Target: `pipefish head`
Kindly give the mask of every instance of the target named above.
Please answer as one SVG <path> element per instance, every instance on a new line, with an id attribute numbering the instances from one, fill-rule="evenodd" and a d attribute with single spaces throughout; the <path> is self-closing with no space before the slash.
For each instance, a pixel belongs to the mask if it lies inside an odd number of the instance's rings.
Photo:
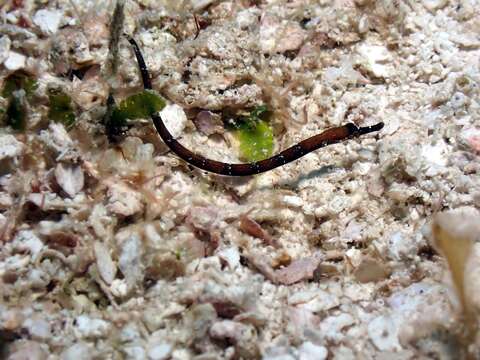
<path id="1" fill-rule="evenodd" d="M 359 127 L 353 123 L 348 123 L 344 125 L 348 132 L 350 138 L 351 137 L 358 137 L 362 135 L 370 133 L 380 131 L 384 126 L 384 122 L 380 122 L 376 124 L 375 125 L 363 127 Z"/>

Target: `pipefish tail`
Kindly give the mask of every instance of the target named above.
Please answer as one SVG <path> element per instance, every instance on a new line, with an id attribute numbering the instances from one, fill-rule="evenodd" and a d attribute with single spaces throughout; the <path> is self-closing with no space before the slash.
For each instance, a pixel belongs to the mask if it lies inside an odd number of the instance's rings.
<path id="1" fill-rule="evenodd" d="M 296 160 L 311 152 L 323 147 L 367 134 L 379 131 L 383 128 L 384 123 L 380 122 L 371 126 L 359 127 L 352 123 L 348 123 L 341 126 L 328 129 L 321 133 L 306 139 L 269 158 L 259 161 L 248 163 L 225 163 L 210 159 L 191 151 L 179 143 L 172 135 L 166 127 L 160 115 L 153 113 L 151 117 L 155 127 L 161 138 L 170 149 L 174 153 L 186 162 L 200 169 L 217 174 L 229 176 L 248 176 L 266 172 Z M 143 83 L 144 89 L 148 90 L 152 89 L 152 86 L 149 73 L 139 47 L 135 40 L 127 35 L 128 40 L 132 46 L 138 63 Z"/>

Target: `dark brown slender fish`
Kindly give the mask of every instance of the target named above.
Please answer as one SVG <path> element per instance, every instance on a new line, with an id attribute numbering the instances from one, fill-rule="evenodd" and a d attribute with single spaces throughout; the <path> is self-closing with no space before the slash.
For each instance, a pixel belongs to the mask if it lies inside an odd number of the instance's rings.
<path id="1" fill-rule="evenodd" d="M 362 127 L 358 127 L 352 123 L 348 123 L 342 126 L 331 128 L 319 134 L 304 140 L 269 158 L 257 162 L 236 164 L 221 162 L 203 157 L 203 156 L 193 152 L 186 148 L 177 141 L 168 130 L 160 116 L 156 114 L 151 115 L 155 127 L 162 139 L 171 150 L 182 159 L 188 163 L 203 170 L 222 175 L 233 176 L 247 176 L 262 173 L 284 165 L 322 147 L 350 139 L 381 130 L 384 125 L 383 121 L 372 126 Z M 144 88 L 148 90 L 152 88 L 150 76 L 143 57 L 137 44 L 133 38 L 127 37 L 132 46 L 139 65 L 140 71 L 142 77 Z"/>

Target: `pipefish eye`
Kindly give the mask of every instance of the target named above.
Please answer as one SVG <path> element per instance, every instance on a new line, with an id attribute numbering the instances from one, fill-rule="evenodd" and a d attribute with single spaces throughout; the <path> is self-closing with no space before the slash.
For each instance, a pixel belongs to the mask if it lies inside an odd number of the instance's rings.
<path id="1" fill-rule="evenodd" d="M 355 136 L 359 131 L 359 127 L 358 127 L 353 123 L 348 123 L 344 125 L 347 130 L 348 134 L 348 136 Z"/>

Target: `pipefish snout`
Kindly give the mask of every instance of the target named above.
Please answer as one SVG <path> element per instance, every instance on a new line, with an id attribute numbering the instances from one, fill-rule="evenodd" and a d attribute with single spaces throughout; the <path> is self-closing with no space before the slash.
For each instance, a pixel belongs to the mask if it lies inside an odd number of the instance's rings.
<path id="1" fill-rule="evenodd" d="M 263 160 L 250 163 L 225 163 L 210 159 L 191 151 L 179 143 L 172 135 L 166 127 L 160 115 L 154 113 L 151 117 L 155 127 L 162 139 L 169 148 L 173 152 L 183 160 L 192 165 L 203 170 L 222 175 L 231 176 L 247 176 L 262 173 L 279 167 L 296 160 L 311 152 L 323 147 L 367 134 L 379 131 L 383 128 L 384 123 L 380 122 L 371 126 L 359 127 L 352 123 L 348 123 L 341 126 L 328 129 L 321 133 L 313 136 L 302 141 L 273 156 Z M 128 40 L 132 46 L 138 63 L 143 83 L 144 89 L 149 90 L 152 86 L 149 73 L 139 47 L 135 40 L 127 35 Z"/>

